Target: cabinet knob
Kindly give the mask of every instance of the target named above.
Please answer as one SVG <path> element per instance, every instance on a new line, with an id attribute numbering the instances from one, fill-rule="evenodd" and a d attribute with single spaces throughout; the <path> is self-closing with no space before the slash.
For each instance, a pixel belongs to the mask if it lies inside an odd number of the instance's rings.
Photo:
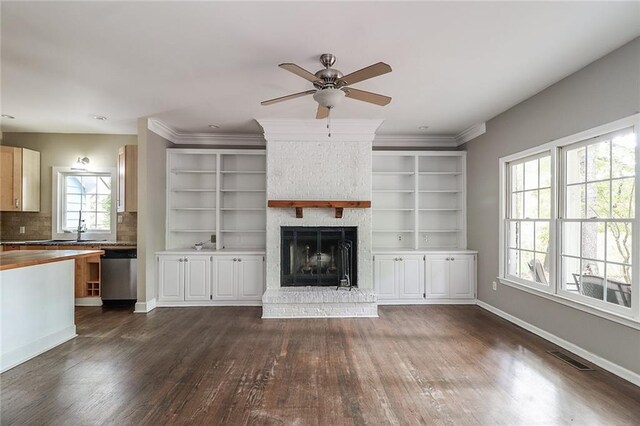
<path id="1" fill-rule="evenodd" d="M 394 261 L 398 261 L 399 259 L 398 258 L 394 258 Z"/>
<path id="2" fill-rule="evenodd" d="M 452 257 L 451 260 L 452 261 L 456 260 Z"/>
<path id="3" fill-rule="evenodd" d="M 233 258 L 233 261 L 236 262 L 237 260 L 237 258 Z"/>
<path id="4" fill-rule="evenodd" d="M 446 261 L 450 261 L 450 258 L 448 257 L 447 256 Z"/>
<path id="5" fill-rule="evenodd" d="M 181 258 L 177 260 L 180 262 L 183 262 L 183 259 Z"/>
<path id="6" fill-rule="evenodd" d="M 184 258 L 184 262 L 188 262 L 188 258 Z"/>
<path id="7" fill-rule="evenodd" d="M 241 262 L 243 260 L 240 258 L 238 258 L 238 262 Z"/>
<path id="8" fill-rule="evenodd" d="M 400 261 L 403 261 L 403 258 L 399 258 Z"/>

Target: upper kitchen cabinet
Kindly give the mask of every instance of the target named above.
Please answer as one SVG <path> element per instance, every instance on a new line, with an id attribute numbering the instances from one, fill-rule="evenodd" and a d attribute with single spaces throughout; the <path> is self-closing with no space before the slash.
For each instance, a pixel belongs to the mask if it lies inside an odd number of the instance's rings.
<path id="1" fill-rule="evenodd" d="M 118 178 L 117 187 L 117 212 L 137 212 L 137 146 L 133 145 L 126 145 L 119 148 L 117 163 L 117 174 Z"/>
<path id="2" fill-rule="evenodd" d="M 0 146 L 0 211 L 15 211 L 36 212 L 40 210 L 40 153 L 29 149 L 4 146 Z"/>

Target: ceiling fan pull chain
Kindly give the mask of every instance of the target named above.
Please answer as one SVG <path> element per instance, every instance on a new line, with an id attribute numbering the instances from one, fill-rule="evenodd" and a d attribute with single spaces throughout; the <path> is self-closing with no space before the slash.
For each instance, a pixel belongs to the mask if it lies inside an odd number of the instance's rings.
<path id="1" fill-rule="evenodd" d="M 331 137 L 330 121 L 331 115 L 331 109 L 333 108 L 328 108 L 327 121 L 328 137 Z"/>

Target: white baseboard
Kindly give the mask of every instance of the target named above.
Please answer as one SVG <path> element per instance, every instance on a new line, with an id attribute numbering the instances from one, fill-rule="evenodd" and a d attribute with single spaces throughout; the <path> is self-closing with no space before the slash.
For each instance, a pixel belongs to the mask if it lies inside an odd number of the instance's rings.
<path id="1" fill-rule="evenodd" d="M 146 313 L 150 312 L 156 308 L 157 307 L 157 303 L 155 298 L 145 302 L 136 302 L 134 309 L 134 313 Z"/>
<path id="2" fill-rule="evenodd" d="M 395 299 L 393 300 L 378 300 L 378 306 L 387 305 L 476 305 L 476 299 L 434 299 L 426 300 L 428 299 L 412 300 Z"/>
<path id="3" fill-rule="evenodd" d="M 90 306 L 94 306 L 92 307 L 98 306 L 98 307 L 103 305 L 102 300 L 100 297 L 84 297 L 82 298 L 75 298 L 75 306 L 81 306 L 85 307 Z"/>
<path id="4" fill-rule="evenodd" d="M 72 325 L 61 330 L 32 342 L 26 345 L 13 350 L 7 353 L 3 353 L 0 357 L 0 372 L 4 372 L 58 346 L 63 343 L 76 337 L 76 326 Z"/>
<path id="5" fill-rule="evenodd" d="M 559 346 L 608 371 L 640 387 L 640 374 L 634 372 L 590 352 L 570 342 L 503 311 L 485 302 L 478 300 L 477 305 L 484 309 L 537 335 Z"/>
<path id="6" fill-rule="evenodd" d="M 262 301 L 241 301 L 235 300 L 237 301 L 178 301 L 180 302 L 172 301 L 158 301 L 155 307 L 211 307 L 234 306 L 262 306 Z"/>

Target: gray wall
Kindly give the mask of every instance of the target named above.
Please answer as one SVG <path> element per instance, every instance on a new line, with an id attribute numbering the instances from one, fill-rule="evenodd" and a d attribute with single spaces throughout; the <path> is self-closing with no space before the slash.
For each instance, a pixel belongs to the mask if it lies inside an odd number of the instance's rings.
<path id="1" fill-rule="evenodd" d="M 640 375 L 640 331 L 507 286 L 499 285 L 497 291 L 492 290 L 491 284 L 498 274 L 498 235 L 499 223 L 498 200 L 499 191 L 498 158 L 612 121 L 632 115 L 640 110 L 640 37 L 487 122 L 487 132 L 466 145 L 468 153 L 468 243 L 470 248 L 478 250 L 478 298 L 491 305 Z"/>
<path id="2" fill-rule="evenodd" d="M 146 303 L 156 298 L 156 271 L 155 252 L 165 249 L 166 187 L 166 148 L 173 147 L 173 143 L 148 130 L 147 125 L 147 119 L 139 119 L 138 124 L 138 263 L 137 279 L 138 285 L 136 310 L 146 310 L 148 306 L 140 304 Z"/>

